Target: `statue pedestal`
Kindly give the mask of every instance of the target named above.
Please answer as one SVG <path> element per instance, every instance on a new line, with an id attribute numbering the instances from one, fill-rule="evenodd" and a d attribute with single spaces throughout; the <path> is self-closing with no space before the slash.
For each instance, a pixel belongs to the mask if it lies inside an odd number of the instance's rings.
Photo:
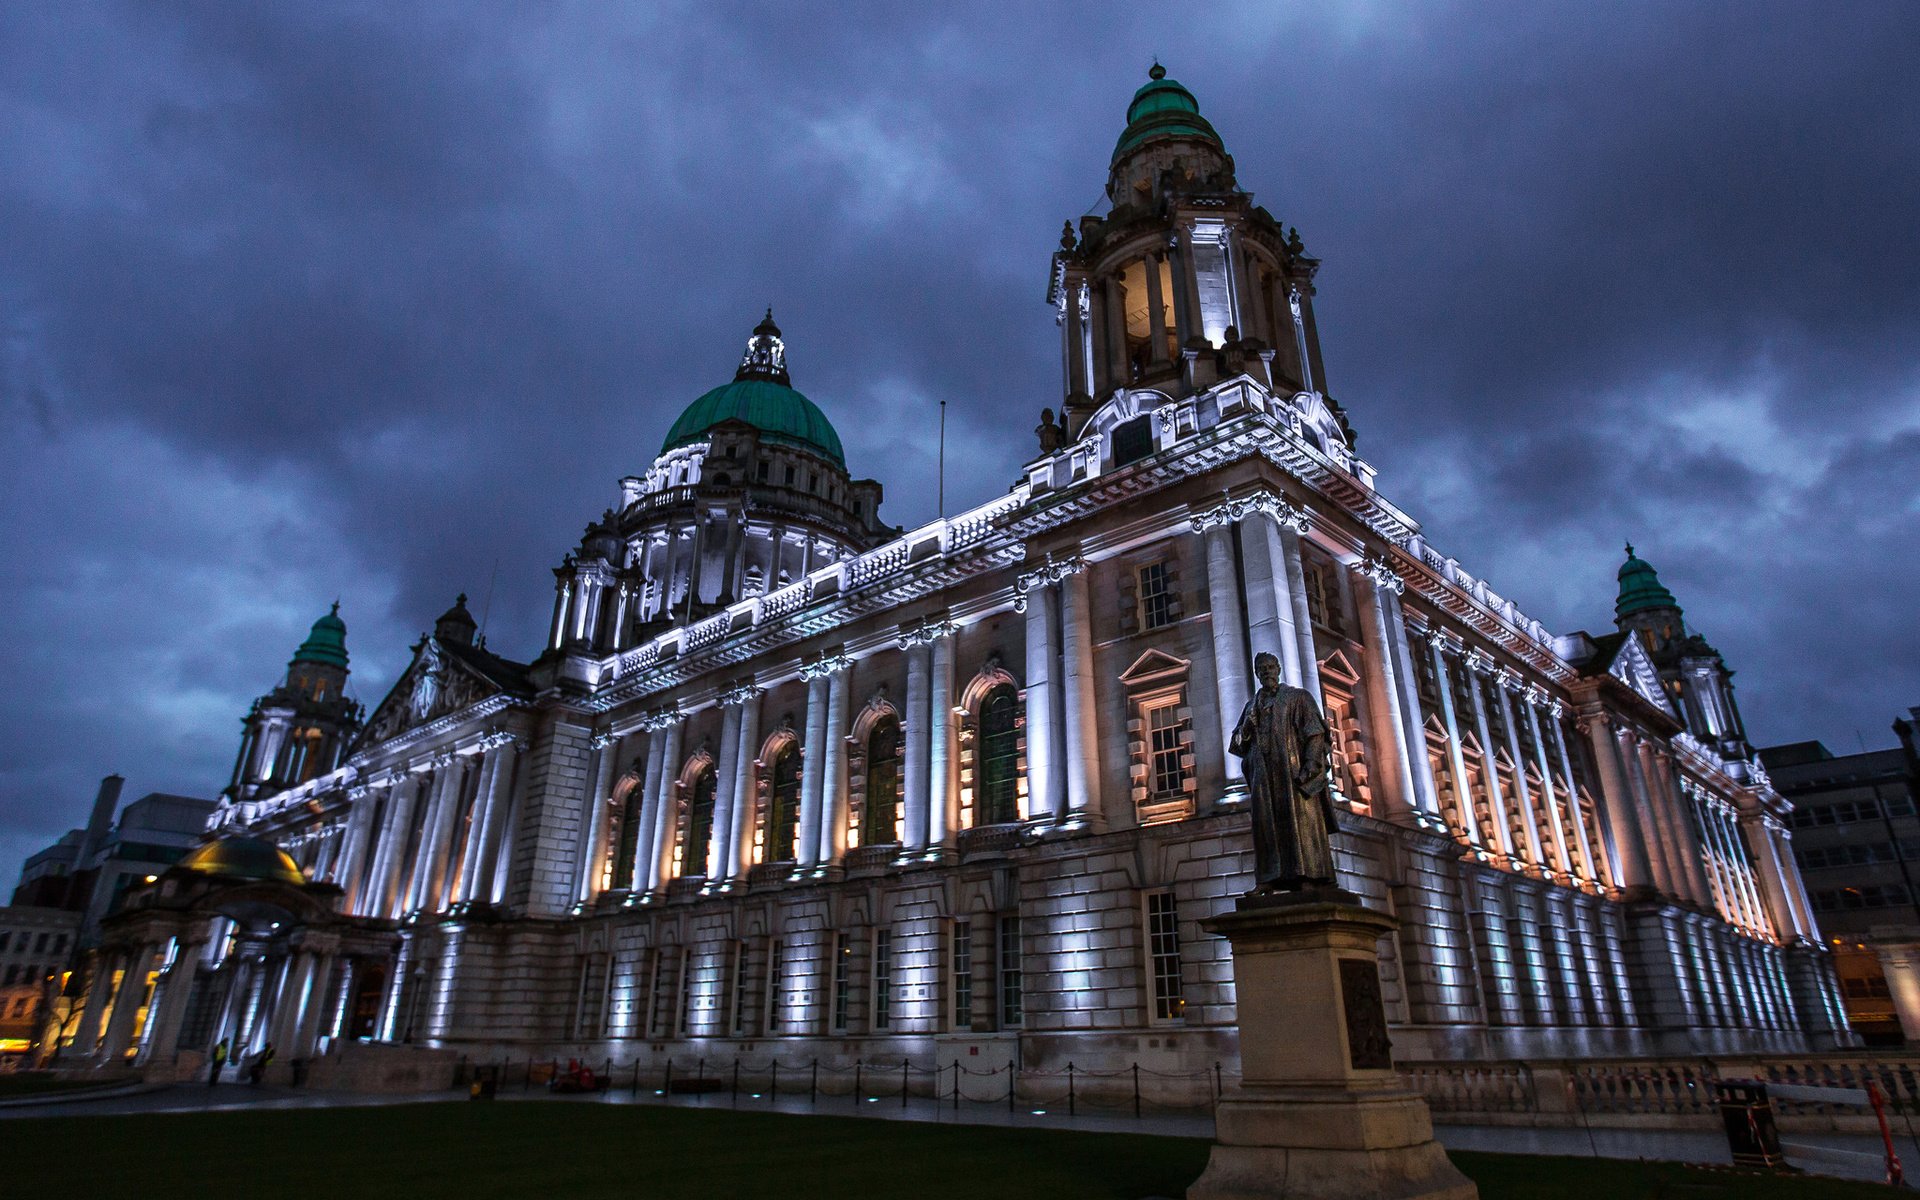
<path id="1" fill-rule="evenodd" d="M 1422 1096 L 1404 1088 L 1392 1066 L 1378 979 L 1377 940 L 1397 927 L 1396 919 L 1363 906 L 1350 892 L 1324 890 L 1242 898 L 1239 908 L 1202 923 L 1208 931 L 1230 939 L 1234 958 L 1243 1082 L 1218 1103 L 1216 1140 L 1207 1168 L 1186 1194 L 1190 1200 L 1477 1200 L 1477 1187 L 1454 1167 L 1433 1137 L 1430 1113 Z"/>

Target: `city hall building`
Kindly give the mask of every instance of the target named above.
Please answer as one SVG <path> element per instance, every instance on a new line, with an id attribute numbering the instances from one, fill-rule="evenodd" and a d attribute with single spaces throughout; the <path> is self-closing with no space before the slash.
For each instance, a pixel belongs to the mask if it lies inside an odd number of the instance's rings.
<path id="1" fill-rule="evenodd" d="M 1628 552 L 1607 632 L 1554 634 L 1424 536 L 1361 457 L 1320 353 L 1313 299 L 1319 261 L 1249 193 L 1190 92 L 1157 68 L 1132 99 L 1105 186 L 1111 208 L 1065 229 L 1046 282 L 1061 345 L 1061 391 L 1000 498 L 909 531 L 887 525 L 878 483 L 853 477 L 828 413 L 797 390 L 772 313 L 753 331 L 734 377 L 694 401 L 557 568 L 550 636 L 526 662 L 486 646 L 462 601 L 443 614 L 371 713 L 348 698 L 344 623 L 323 616 L 276 688 L 257 702 L 207 846 L 129 898 L 108 929 L 74 1039 L 83 1052 L 156 1063 L 227 1040 L 243 1054 L 273 1042 L 282 1064 L 351 1039 L 644 1064 L 746 1053 L 795 1059 L 1143 1066 L 1174 1073 L 1235 1061 L 1235 986 L 1227 945 L 1199 928 L 1251 884 L 1244 770 L 1225 749 L 1263 652 L 1321 700 L 1332 728 L 1341 884 L 1402 922 L 1380 953 L 1395 1052 L 1403 1060 L 1814 1049 L 1852 1042 L 1792 855 L 1783 803 L 1747 745 L 1725 666 L 1645 562 Z"/>

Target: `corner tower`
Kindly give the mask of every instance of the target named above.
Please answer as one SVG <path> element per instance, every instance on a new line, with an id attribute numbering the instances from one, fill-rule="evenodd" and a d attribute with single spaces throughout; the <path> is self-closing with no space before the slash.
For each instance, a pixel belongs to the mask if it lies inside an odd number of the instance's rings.
<path id="1" fill-rule="evenodd" d="M 785 341 L 769 310 L 752 332 L 732 380 L 701 395 L 674 422 L 647 473 L 622 479 L 618 505 L 587 528 L 579 546 L 556 569 L 556 599 L 548 652 L 573 650 L 596 655 L 622 649 L 673 624 L 700 620 L 728 606 L 777 591 L 816 568 L 863 551 L 897 533 L 879 520 L 880 484 L 850 477 L 839 435 L 821 408 L 792 385 Z"/>
<path id="2" fill-rule="evenodd" d="M 1616 628 L 1641 641 L 1693 736 L 1732 762 L 1745 762 L 1755 753 L 1746 739 L 1731 680 L 1734 673 L 1725 663 L 1723 656 L 1699 634 L 1688 629 L 1679 601 L 1660 581 L 1653 565 L 1637 556 L 1631 543 L 1625 547 L 1627 558 L 1617 573 Z"/>
<path id="3" fill-rule="evenodd" d="M 1068 223 L 1052 262 L 1048 294 L 1062 332 L 1064 440 L 1075 440 L 1095 409 L 1122 388 L 1154 389 L 1175 398 L 1201 390 L 1222 378 L 1245 373 L 1276 392 L 1325 394 L 1326 385 L 1312 303 L 1318 260 L 1307 256 L 1297 231 L 1288 231 L 1237 184 L 1232 156 L 1190 92 L 1156 63 L 1128 106 L 1127 121 L 1110 159 L 1106 214 Z M 1350 445 L 1353 435 L 1341 418 L 1340 434 Z"/>
<path id="4" fill-rule="evenodd" d="M 225 797 L 233 801 L 247 801 L 293 786 L 337 768 L 362 720 L 361 706 L 344 693 L 350 672 L 345 640 L 346 630 L 335 601 L 330 612 L 318 619 L 291 659 L 284 679 L 274 690 L 256 699 L 244 721 L 243 739 Z"/>

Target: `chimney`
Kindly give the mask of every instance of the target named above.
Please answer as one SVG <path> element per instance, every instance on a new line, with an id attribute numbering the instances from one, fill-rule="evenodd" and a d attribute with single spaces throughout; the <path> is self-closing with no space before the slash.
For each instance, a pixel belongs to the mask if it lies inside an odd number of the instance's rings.
<path id="1" fill-rule="evenodd" d="M 90 858 L 102 847 L 113 820 L 125 778 L 116 774 L 110 774 L 102 779 L 75 863 L 75 872 L 87 869 Z"/>

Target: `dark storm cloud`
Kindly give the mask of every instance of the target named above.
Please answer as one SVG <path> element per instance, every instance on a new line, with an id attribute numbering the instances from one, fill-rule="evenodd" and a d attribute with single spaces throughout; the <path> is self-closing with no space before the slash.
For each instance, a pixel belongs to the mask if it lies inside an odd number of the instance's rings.
<path id="1" fill-rule="evenodd" d="M 135 789 L 218 790 L 241 715 L 331 598 L 341 595 L 361 698 L 377 701 L 419 630 L 460 590 L 489 601 L 492 644 L 529 654 L 542 636 L 554 563 L 693 396 L 727 377 L 746 329 L 770 302 L 788 333 L 796 381 L 837 419 L 855 472 L 880 475 L 896 523 L 931 518 L 937 402 L 949 400 L 949 509 L 999 493 L 1028 454 L 1039 407 L 1056 401 L 1057 333 L 1040 298 L 1059 222 L 1096 206 L 1127 98 L 1156 52 L 1197 94 L 1253 191 L 1325 260 L 1319 303 L 1333 389 L 1351 410 L 1386 491 L 1417 514 L 1433 541 L 1557 629 L 1606 626 L 1620 539 L 1632 536 L 1735 666 L 1756 736 L 1880 742 L 1893 711 L 1915 700 L 1914 559 L 1920 375 L 1909 347 L 1920 298 L 1910 219 L 1920 208 L 1920 118 L 1908 77 L 1920 21 L 1908 5 L 1348 8 L 1294 15 L 1260 4 L 1157 22 L 1159 9 L 972 7 L 962 22 L 931 6 L 70 6 L 0 9 L 0 419 L 9 459 L 1 591 L 10 618 L 0 810 L 5 862 L 78 818 L 95 775 L 119 769 Z"/>

